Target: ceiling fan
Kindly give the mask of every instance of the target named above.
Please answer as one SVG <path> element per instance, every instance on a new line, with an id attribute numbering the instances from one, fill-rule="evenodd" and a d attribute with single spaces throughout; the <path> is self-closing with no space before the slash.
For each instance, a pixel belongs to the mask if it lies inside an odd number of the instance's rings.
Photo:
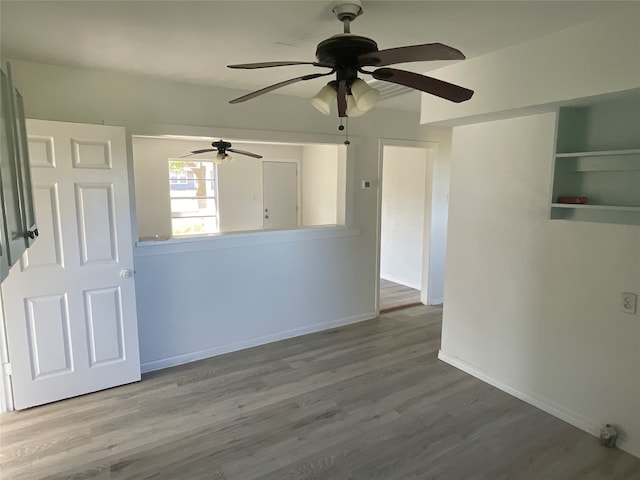
<path id="1" fill-rule="evenodd" d="M 439 60 L 460 60 L 466 58 L 459 50 L 440 43 L 423 44 L 379 50 L 375 41 L 366 37 L 350 34 L 350 23 L 363 12 L 361 0 L 341 0 L 334 3 L 332 11 L 344 26 L 344 33 L 335 35 L 319 43 L 316 50 L 316 62 L 288 61 L 280 61 L 227 65 L 231 69 L 255 69 L 296 65 L 309 65 L 331 69 L 327 72 L 308 74 L 280 82 L 231 100 L 231 104 L 243 102 L 285 86 L 295 83 L 335 74 L 337 79 L 331 81 L 314 96 L 311 102 L 316 108 L 326 115 L 330 114 L 330 104 L 337 99 L 338 117 L 358 116 L 373 107 L 379 98 L 379 92 L 357 77 L 358 73 L 370 75 L 377 80 L 394 83 L 435 95 L 450 101 L 459 103 L 470 99 L 474 92 L 466 88 L 424 75 L 393 68 L 378 68 L 372 71 L 364 69 L 368 67 L 385 67 L 389 65 L 408 62 Z"/>
<path id="2" fill-rule="evenodd" d="M 211 142 L 212 148 L 203 149 L 191 151 L 190 153 L 182 156 L 179 158 L 183 158 L 194 155 L 204 153 L 217 151 L 217 155 L 214 159 L 215 164 L 219 164 L 225 160 L 230 162 L 234 159 L 226 152 L 231 152 L 260 159 L 264 157 L 261 155 L 246 151 L 235 149 L 232 148 L 232 144 L 222 140 Z"/>

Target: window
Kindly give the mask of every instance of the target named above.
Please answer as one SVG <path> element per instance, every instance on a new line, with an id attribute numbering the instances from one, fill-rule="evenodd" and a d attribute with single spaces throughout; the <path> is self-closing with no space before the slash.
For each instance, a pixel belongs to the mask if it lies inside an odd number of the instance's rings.
<path id="1" fill-rule="evenodd" d="M 217 200 L 216 167 L 213 161 L 209 160 L 188 161 L 171 159 L 168 163 L 169 171 L 169 184 L 171 212 L 172 236 L 200 235 L 219 232 L 219 224 Z"/>

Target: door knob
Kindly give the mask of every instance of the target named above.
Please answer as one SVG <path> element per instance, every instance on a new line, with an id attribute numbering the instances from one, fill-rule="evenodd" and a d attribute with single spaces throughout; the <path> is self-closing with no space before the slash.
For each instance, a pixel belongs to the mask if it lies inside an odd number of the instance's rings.
<path id="1" fill-rule="evenodd" d="M 120 274 L 121 278 L 126 279 L 127 279 L 131 277 L 133 272 L 132 271 L 128 269 L 125 269 L 120 272 Z"/>

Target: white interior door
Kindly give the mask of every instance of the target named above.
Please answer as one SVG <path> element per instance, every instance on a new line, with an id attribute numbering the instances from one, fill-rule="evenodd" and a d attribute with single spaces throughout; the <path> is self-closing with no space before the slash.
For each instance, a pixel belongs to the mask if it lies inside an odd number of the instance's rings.
<path id="1" fill-rule="evenodd" d="M 117 127 L 28 120 L 27 127 L 35 206 L 40 236 L 3 283 L 2 292 L 15 407 L 21 409 L 139 380 L 140 368 L 136 313 L 129 197 L 124 128 Z"/>
<path id="2" fill-rule="evenodd" d="M 263 193 L 264 221 L 263 225 L 265 229 L 283 229 L 294 228 L 298 226 L 298 208 L 297 204 L 298 196 L 297 164 L 292 162 L 263 162 Z"/>

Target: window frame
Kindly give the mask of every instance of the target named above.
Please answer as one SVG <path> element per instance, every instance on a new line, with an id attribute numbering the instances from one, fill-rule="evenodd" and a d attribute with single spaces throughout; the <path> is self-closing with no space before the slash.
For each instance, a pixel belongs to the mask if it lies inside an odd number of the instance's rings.
<path id="1" fill-rule="evenodd" d="M 172 237 L 177 238 L 187 238 L 200 235 L 208 235 L 220 233 L 219 203 L 218 188 L 218 177 L 217 164 L 213 159 L 201 158 L 190 160 L 186 160 L 179 158 L 168 158 L 168 179 L 170 210 L 170 219 L 171 223 Z M 174 220 L 191 219 L 199 219 L 197 218 L 206 219 L 213 218 L 215 226 L 213 231 L 186 233 L 175 233 Z M 214 214 L 205 214 L 198 211 L 194 213 L 189 212 L 185 214 L 174 210 L 174 200 L 213 200 Z M 181 162 L 186 163 L 190 162 L 202 164 L 205 163 L 211 165 L 211 176 L 207 175 L 201 179 L 195 175 L 195 179 L 189 178 L 188 172 L 183 167 L 180 171 L 184 173 L 184 179 L 179 177 L 178 169 L 171 165 L 176 162 Z M 191 196 L 181 195 L 172 196 L 172 185 L 188 186 L 192 180 L 196 183 L 196 193 L 198 181 L 213 183 L 209 188 L 212 194 L 206 195 L 195 195 Z"/>

